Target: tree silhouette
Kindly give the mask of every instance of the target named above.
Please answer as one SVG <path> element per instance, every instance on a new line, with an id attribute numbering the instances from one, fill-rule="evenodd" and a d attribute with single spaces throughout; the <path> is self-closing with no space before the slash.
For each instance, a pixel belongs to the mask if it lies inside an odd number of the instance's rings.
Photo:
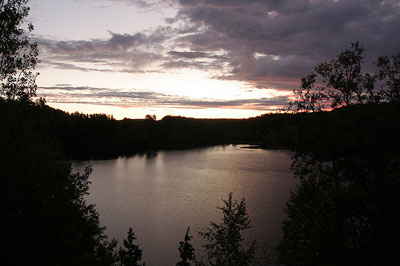
<path id="1" fill-rule="evenodd" d="M 246 206 L 244 197 L 239 203 L 235 200 L 232 199 L 232 193 L 230 193 L 228 200 L 223 200 L 225 206 L 217 208 L 223 212 L 223 218 L 220 224 L 210 222 L 211 228 L 207 228 L 203 231 L 198 233 L 209 242 L 203 246 L 206 250 L 208 255 L 207 262 L 209 265 L 228 266 L 243 266 L 250 265 L 254 257 L 255 249 L 255 243 L 253 240 L 248 247 L 244 247 L 243 244 L 244 239 L 242 234 L 244 230 L 251 228 L 249 216 L 246 212 Z"/>
<path id="2" fill-rule="evenodd" d="M 387 90 L 382 90 L 389 102 L 400 102 L 400 52 L 399 54 L 394 55 L 390 58 L 386 56 L 379 57 L 376 63 L 378 70 L 376 74 L 377 78 L 385 81 L 387 86 Z"/>
<path id="3" fill-rule="evenodd" d="M 312 73 L 301 79 L 301 88 L 293 90 L 297 100 L 289 103 L 290 109 L 300 110 L 313 111 L 311 112 L 320 111 L 325 107 L 325 101 L 329 97 L 324 93 L 322 88 L 316 88 L 315 85 L 317 75 L 314 73 Z"/>
<path id="4" fill-rule="evenodd" d="M 399 211 L 400 205 L 397 199 L 400 186 L 399 178 L 400 168 L 399 159 L 389 158 L 383 152 L 379 156 L 375 155 L 361 156 L 351 155 L 328 161 L 318 159 L 309 154 L 295 158 L 293 167 L 296 177 L 300 178 L 300 183 L 296 190 L 292 192 L 286 208 L 287 217 L 283 224 L 283 238 L 278 247 L 278 258 L 281 265 L 288 265 L 393 265 L 389 262 L 397 257 L 399 231 L 398 228 L 399 218 L 394 214 Z"/>
<path id="5" fill-rule="evenodd" d="M 43 265 L 114 265 L 113 250 L 114 242 L 107 242 L 104 233 L 104 228 L 100 226 L 99 217 L 94 205 L 86 203 L 85 196 L 88 192 L 91 169 L 89 166 L 82 174 L 72 172 L 71 164 L 64 159 L 59 148 L 54 139 L 50 138 L 45 129 L 49 127 L 48 121 L 44 118 L 42 108 L 25 102 L 9 101 L 0 100 L 1 104 L 0 119 L 0 214 L 0 238 L 2 242 L 0 253 L 2 265 Z"/>
<path id="6" fill-rule="evenodd" d="M 351 48 L 341 52 L 337 57 L 327 62 L 321 63 L 314 67 L 314 71 L 301 80 L 301 87 L 294 90 L 296 100 L 289 103 L 289 110 L 300 111 L 320 111 L 327 108 L 333 108 L 355 104 L 363 104 L 371 102 L 379 102 L 381 99 L 381 95 L 375 88 L 375 76 L 368 73 L 363 73 L 362 69 L 364 48 L 357 42 L 351 44 Z M 382 66 L 382 73 L 389 73 L 385 67 L 390 64 L 382 59 L 379 64 Z M 386 78 L 387 74 L 381 74 L 382 78 Z"/>
<path id="7" fill-rule="evenodd" d="M 398 194 L 400 187 L 400 150 L 399 133 L 400 105 L 387 103 L 350 106 L 331 111 L 312 114 L 298 114 L 294 116 L 299 119 L 295 152 L 292 163 L 292 169 L 295 177 L 300 180 L 296 189 L 292 191 L 285 210 L 287 216 L 282 226 L 283 236 L 278 248 L 278 265 L 322 265 L 326 266 L 341 265 L 394 265 L 392 261 L 398 261 L 398 252 L 400 233 L 398 226 L 400 219 L 395 215 L 400 209 Z"/>
<path id="8" fill-rule="evenodd" d="M 195 260 L 195 250 L 190 242 L 193 237 L 189 235 L 190 227 L 188 227 L 186 232 L 185 234 L 184 241 L 179 242 L 179 249 L 181 261 L 180 261 L 175 265 L 178 266 L 189 266 L 191 265 L 190 262 L 191 261 Z"/>
<path id="9" fill-rule="evenodd" d="M 134 244 L 134 240 L 136 240 L 136 238 L 133 231 L 131 227 L 130 226 L 128 233 L 127 239 L 123 239 L 123 244 L 124 248 L 120 247 L 120 248 L 118 252 L 120 264 L 122 266 L 139 266 L 143 265 L 144 266 L 146 264 L 140 264 L 139 262 L 141 259 L 142 255 L 142 251 L 139 247 L 139 246 Z"/>
<path id="10" fill-rule="evenodd" d="M 155 121 L 157 119 L 156 115 L 152 114 L 154 115 L 147 114 L 145 117 L 146 120 L 151 120 Z"/>
<path id="11" fill-rule="evenodd" d="M 0 0 L 0 80 L 1 84 L 0 89 L 0 95 L 8 99 L 25 101 L 30 99 L 36 95 L 37 86 L 35 82 L 37 73 L 32 72 L 38 62 L 38 49 L 36 43 L 31 43 L 29 39 L 29 33 L 34 29 L 33 25 L 29 23 L 26 30 L 23 28 L 24 18 L 28 16 L 30 8 L 27 5 L 28 0 Z"/>
<path id="12" fill-rule="evenodd" d="M 327 95 L 334 101 L 331 101 L 331 107 L 334 107 L 342 105 L 349 105 L 355 102 L 361 104 L 365 102 L 363 91 L 363 75 L 361 71 L 362 66 L 363 54 L 364 48 L 357 42 L 351 44 L 351 48 L 342 52 L 334 59 L 329 62 L 322 63 L 315 67 L 315 71 L 323 78 L 323 81 L 326 85 Z"/>

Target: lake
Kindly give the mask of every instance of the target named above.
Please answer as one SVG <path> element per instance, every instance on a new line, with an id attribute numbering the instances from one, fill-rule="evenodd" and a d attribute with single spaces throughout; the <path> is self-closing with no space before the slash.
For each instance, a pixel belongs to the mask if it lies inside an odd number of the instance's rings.
<path id="1" fill-rule="evenodd" d="M 239 200 L 244 197 L 253 227 L 248 232 L 248 237 L 256 239 L 258 248 L 257 253 L 258 265 L 267 264 L 266 254 L 281 238 L 281 222 L 285 217 L 284 209 L 286 201 L 297 182 L 290 170 L 291 152 L 276 150 L 250 149 L 240 145 L 230 145 L 175 151 L 160 151 L 109 160 L 92 160 L 93 172 L 90 177 L 91 184 L 87 201 L 95 204 L 102 224 L 107 227 L 106 233 L 109 237 L 118 239 L 120 244 L 127 234 L 128 228 L 132 227 L 137 238 L 136 242 L 143 251 L 143 258 L 147 266 L 174 266 L 178 259 L 179 254 L 178 250 L 179 242 L 183 240 L 186 229 L 190 226 L 197 257 L 202 257 L 202 242 L 197 233 L 202 228 L 208 227 L 210 221 L 218 222 L 222 217 L 222 212 L 215 207 L 223 205 L 222 199 L 227 199 L 229 193 L 233 191 L 233 198 Z M 73 171 L 81 171 L 89 162 L 73 162 Z"/>

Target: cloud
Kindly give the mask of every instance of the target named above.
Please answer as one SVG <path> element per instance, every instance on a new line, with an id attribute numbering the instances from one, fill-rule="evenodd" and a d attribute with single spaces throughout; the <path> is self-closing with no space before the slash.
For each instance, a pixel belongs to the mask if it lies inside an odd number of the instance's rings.
<path id="1" fill-rule="evenodd" d="M 211 69 L 211 68 L 215 69 L 216 67 L 211 64 L 207 62 L 197 61 L 189 61 L 179 60 L 173 61 L 171 60 L 161 65 L 163 68 L 172 69 L 181 69 L 185 68 L 198 69 L 206 70 L 207 71 Z"/>
<path id="2" fill-rule="evenodd" d="M 63 103 L 86 104 L 98 104 L 118 106 L 134 106 L 138 107 L 143 106 L 151 108 L 154 107 L 177 108 L 190 108 L 194 109 L 211 108 L 249 109 L 263 111 L 275 110 L 279 107 L 285 106 L 290 99 L 286 96 L 280 96 L 273 98 L 242 99 L 236 100 L 195 99 L 173 95 L 169 95 L 161 93 L 144 91 L 134 89 L 128 90 L 119 90 L 104 88 L 62 86 L 56 86 L 52 87 L 42 87 L 38 88 L 38 96 L 45 96 L 49 103 Z"/>
<path id="3" fill-rule="evenodd" d="M 234 0 L 156 0 L 152 1 L 132 0 L 108 0 L 108 2 L 119 2 L 144 8 L 168 6 L 173 6 L 179 10 L 176 16 L 165 20 L 167 24 L 151 30 L 129 34 L 109 32 L 110 38 L 103 40 L 59 41 L 42 38 L 38 40 L 40 46 L 42 61 L 57 68 L 72 69 L 83 71 L 117 71 L 129 73 L 139 73 L 149 71 L 168 71 L 172 69 L 192 68 L 209 71 L 212 76 L 220 79 L 242 81 L 257 88 L 271 88 L 290 90 L 297 86 L 301 77 L 309 73 L 314 65 L 333 57 L 343 50 L 349 48 L 351 42 L 359 41 L 366 49 L 367 61 L 371 62 L 381 55 L 391 55 L 400 51 L 400 36 L 397 31 L 400 26 L 400 6 L 397 0 Z"/>
<path id="4" fill-rule="evenodd" d="M 106 2 L 113 3 L 123 3 L 129 6 L 134 6 L 145 9 L 151 8 L 157 5 L 163 4 L 163 3 L 167 1 L 160 0 L 156 1 L 152 0 L 106 0 Z M 84 1 L 86 0 L 73 0 L 77 2 Z M 108 7 L 106 6 L 108 5 L 104 4 L 99 7 Z M 99 1 L 97 0 L 89 0 L 92 1 Z"/>
<path id="5" fill-rule="evenodd" d="M 208 53 L 201 52 L 183 51 L 185 52 L 175 51 L 169 51 L 168 54 L 174 57 L 190 59 L 204 58 L 217 59 L 227 59 L 226 57 L 222 56 L 208 54 Z"/>
<path id="6" fill-rule="evenodd" d="M 75 70 L 87 72 L 91 71 L 106 72 L 141 73 L 160 73 L 168 69 L 193 68 L 207 70 L 218 69 L 228 58 L 223 55 L 213 52 L 209 53 L 193 51 L 178 51 L 169 49 L 179 46 L 179 38 L 189 32 L 196 31 L 191 27 L 181 27 L 161 26 L 153 30 L 143 33 L 141 32 L 133 34 L 120 34 L 109 31 L 110 37 L 107 39 L 77 40 L 69 41 L 61 41 L 37 37 L 36 40 L 39 45 L 42 67 L 52 67 L 67 70 Z"/>
<path id="7" fill-rule="evenodd" d="M 266 111 L 279 107 L 287 105 L 288 101 L 289 101 L 288 97 L 284 96 L 280 96 L 273 98 L 248 99 L 232 100 L 227 100 L 225 101 L 221 100 L 217 101 L 213 100 L 202 100 L 184 99 L 172 100 L 164 101 L 164 103 L 170 105 L 183 106 L 193 108 L 239 108 Z"/>
<path id="8" fill-rule="evenodd" d="M 112 72 L 117 71 L 121 72 L 138 73 L 144 71 L 148 71 L 147 66 L 151 67 L 150 71 L 154 71 L 154 64 L 163 59 L 164 55 L 159 51 L 162 51 L 162 43 L 171 38 L 172 33 L 170 27 L 161 27 L 149 33 L 122 34 L 109 32 L 110 38 L 104 40 L 100 39 L 73 41 L 61 41 L 44 38 L 36 38 L 40 51 L 40 57 L 43 62 L 56 68 L 80 70 L 81 71 L 95 71 Z"/>
<path id="9" fill-rule="evenodd" d="M 135 0 L 110 0 L 108 1 L 117 2 L 123 2 L 127 4 L 128 5 L 134 5 L 141 8 L 148 8 L 153 6 L 159 2 L 160 1 L 153 1 Z"/>
<path id="10" fill-rule="evenodd" d="M 380 1 L 374 0 L 266 0 L 177 0 L 181 8 L 175 20 L 187 20 L 197 25 L 202 25 L 203 30 L 182 37 L 181 41 L 186 42 L 191 49 L 204 53 L 210 53 L 223 50 L 229 57 L 230 72 L 220 77 L 225 78 L 247 81 L 258 87 L 265 87 L 280 78 L 286 81 L 303 76 L 311 70 L 312 66 L 320 62 L 333 57 L 342 50 L 350 47 L 351 42 L 359 41 L 366 49 L 366 54 L 371 59 L 375 59 L 380 55 L 392 54 L 399 52 L 400 42 L 400 36 L 397 32 L 400 25 L 400 6 L 397 0 Z M 255 58 L 255 53 L 268 55 L 264 58 Z M 278 60 L 271 60 L 274 56 Z"/>

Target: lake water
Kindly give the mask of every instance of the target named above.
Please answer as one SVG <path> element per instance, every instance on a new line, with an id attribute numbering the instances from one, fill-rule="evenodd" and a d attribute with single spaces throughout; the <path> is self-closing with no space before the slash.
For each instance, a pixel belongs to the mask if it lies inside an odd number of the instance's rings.
<path id="1" fill-rule="evenodd" d="M 191 233 L 194 237 L 193 241 L 198 257 L 202 257 L 202 242 L 197 233 L 202 228 L 208 227 L 210 221 L 218 222 L 222 217 L 221 211 L 215 207 L 222 206 L 222 199 L 227 199 L 229 193 L 233 191 L 233 198 L 239 200 L 245 196 L 248 213 L 251 219 L 253 228 L 248 231 L 248 236 L 256 240 L 258 247 L 257 259 L 259 265 L 266 264 L 265 255 L 281 238 L 281 222 L 285 216 L 284 212 L 285 202 L 289 197 L 290 191 L 297 183 L 290 170 L 291 154 L 286 151 L 251 149 L 238 145 L 236 146 L 218 146 L 191 150 L 154 152 L 130 157 L 120 157 L 116 159 L 90 161 L 93 165 L 93 172 L 90 177 L 91 184 L 87 201 L 95 204 L 102 224 L 107 227 L 106 233 L 109 237 L 118 239 L 120 244 L 126 236 L 128 228 L 132 227 L 137 237 L 137 243 L 143 251 L 143 258 L 147 266 L 174 266 L 178 259 L 178 251 L 179 241 L 182 241 L 187 227 L 191 226 Z M 81 171 L 88 162 L 73 162 L 74 171 Z"/>

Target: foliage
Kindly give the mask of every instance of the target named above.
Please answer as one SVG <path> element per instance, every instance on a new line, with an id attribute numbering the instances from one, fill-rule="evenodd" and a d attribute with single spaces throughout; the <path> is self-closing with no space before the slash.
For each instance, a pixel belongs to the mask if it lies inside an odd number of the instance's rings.
<path id="1" fill-rule="evenodd" d="M 361 71 L 361 66 L 363 58 L 363 49 L 358 42 L 351 44 L 351 48 L 342 52 L 334 59 L 329 62 L 321 63 L 314 70 L 323 78 L 323 82 L 326 84 L 327 94 L 332 101 L 331 103 L 331 107 L 339 106 L 344 104 L 349 105 L 352 103 L 357 103 L 361 104 L 365 102 L 363 87 L 363 80 L 364 78 Z"/>
<path id="2" fill-rule="evenodd" d="M 400 221 L 396 216 L 400 209 L 397 193 L 400 188 L 400 161 L 380 158 L 376 155 L 366 158 L 351 156 L 331 161 L 320 161 L 308 155 L 296 158 L 293 167 L 296 175 L 301 181 L 297 189 L 292 194 L 287 204 L 286 210 L 288 217 L 283 224 L 283 239 L 278 247 L 279 255 L 279 262 L 284 265 L 390 265 L 390 261 L 397 256 L 397 239 L 399 235 L 397 226 Z"/>
<path id="3" fill-rule="evenodd" d="M 295 100 L 290 102 L 288 109 L 294 111 L 320 111 L 325 109 L 351 105 L 356 104 L 361 104 L 399 101 L 400 97 L 400 55 L 392 56 L 392 60 L 385 56 L 379 57 L 376 65 L 378 69 L 376 73 L 371 74 L 362 72 L 364 48 L 357 42 L 351 44 L 351 48 L 342 52 L 335 58 L 328 62 L 321 63 L 314 67 L 314 71 L 302 79 L 300 88 L 294 90 Z M 383 87 L 380 91 L 376 87 L 376 83 L 380 80 L 385 80 L 387 87 Z"/>
<path id="4" fill-rule="evenodd" d="M 31 43 L 29 39 L 29 34 L 34 28 L 32 24 L 28 24 L 26 29 L 23 28 L 24 20 L 29 14 L 29 8 L 27 5 L 28 0 L 0 0 L 0 80 L 1 84 L 0 89 L 0 95 L 8 99 L 26 101 L 31 99 L 36 93 L 37 86 L 35 82 L 37 73 L 32 72 L 38 62 L 38 49 L 36 43 Z"/>
<path id="5" fill-rule="evenodd" d="M 179 242 L 179 249 L 181 261 L 180 261 L 175 265 L 178 266 L 191 266 L 190 261 L 194 261 L 195 259 L 195 250 L 190 242 L 193 237 L 189 235 L 190 227 L 188 227 L 186 232 L 185 234 L 184 241 Z"/>
<path id="6" fill-rule="evenodd" d="M 88 192 L 88 178 L 92 168 L 87 168 L 83 174 L 72 173 L 70 163 L 66 162 L 60 152 L 57 143 L 48 137 L 45 130 L 49 125 L 44 117 L 40 115 L 42 107 L 22 102 L 4 102 L 0 114 L 0 169 L 0 212 L 4 215 L 0 215 L 0 237 L 2 241 L 1 255 L 3 265 L 110 265 L 114 264 L 113 251 L 114 242 L 107 242 L 103 233 L 104 229 L 99 224 L 98 214 L 95 209 L 93 204 L 86 204 L 84 197 Z"/>
<path id="7" fill-rule="evenodd" d="M 220 224 L 210 222 L 211 228 L 207 228 L 198 234 L 209 242 L 203 246 L 207 252 L 207 262 L 209 265 L 228 266 L 241 266 L 250 265 L 254 257 L 255 249 L 255 241 L 251 242 L 249 246 L 245 247 L 243 245 L 243 231 L 251 228 L 249 216 L 246 212 L 246 206 L 244 197 L 239 203 L 235 200 L 232 199 L 232 193 L 230 193 L 228 200 L 223 200 L 225 206 L 217 208 L 223 212 L 223 218 Z"/>
<path id="8" fill-rule="evenodd" d="M 399 219 L 397 214 L 400 210 L 400 202 L 398 198 L 400 187 L 400 143 L 398 137 L 400 133 L 400 106 L 396 104 L 371 104 L 346 107 L 327 112 L 311 114 L 298 114 L 300 119 L 297 133 L 296 150 L 293 160 L 292 170 L 301 183 L 292 193 L 286 207 L 287 218 L 283 224 L 283 238 L 278 247 L 278 260 L 281 265 L 393 265 L 392 262 L 397 260 L 398 240 L 400 233 L 398 229 Z"/>
<path id="9" fill-rule="evenodd" d="M 378 70 L 376 74 L 377 78 L 386 82 L 387 90 L 383 90 L 384 95 L 385 95 L 389 102 L 400 102 L 400 52 L 399 54 L 394 55 L 390 58 L 386 56 L 379 57 L 376 63 Z"/>
<path id="10" fill-rule="evenodd" d="M 151 120 L 155 121 L 157 117 L 155 116 L 157 115 L 152 114 L 154 115 L 147 114 L 145 117 L 146 120 Z"/>
<path id="11" fill-rule="evenodd" d="M 312 73 L 301 79 L 301 88 L 293 90 L 297 100 L 294 102 L 290 102 L 289 105 L 290 109 L 301 110 L 305 110 L 314 112 L 317 111 L 321 111 L 325 106 L 325 101 L 329 99 L 321 87 L 316 88 L 315 85 L 317 75 L 314 73 Z"/>
<path id="12" fill-rule="evenodd" d="M 128 233 L 127 239 L 124 239 L 123 244 L 124 248 L 120 247 L 119 251 L 118 252 L 118 256 L 120 263 L 121 266 L 138 266 L 145 265 L 145 263 L 141 264 L 139 262 L 141 259 L 142 255 L 142 251 L 139 247 L 139 246 L 134 244 L 134 240 L 136 240 L 136 238 L 133 231 L 131 227 L 130 226 Z"/>

